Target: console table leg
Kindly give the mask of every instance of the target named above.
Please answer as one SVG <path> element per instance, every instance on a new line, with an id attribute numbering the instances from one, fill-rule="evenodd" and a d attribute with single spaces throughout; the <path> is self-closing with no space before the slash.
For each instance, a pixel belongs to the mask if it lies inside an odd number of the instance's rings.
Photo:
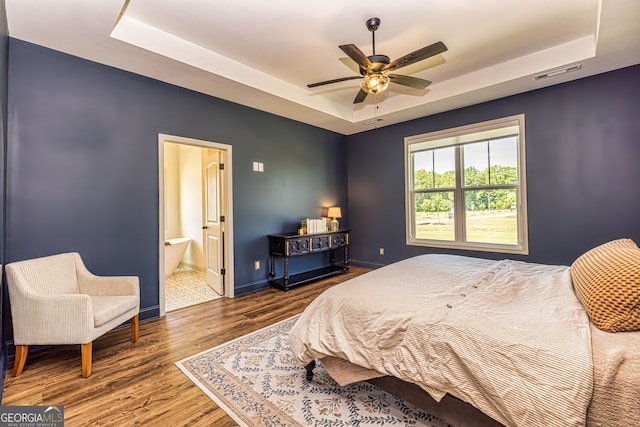
<path id="1" fill-rule="evenodd" d="M 270 272 L 269 274 L 272 280 L 275 276 L 276 275 L 275 270 L 275 259 L 274 255 L 270 255 Z"/>
<path id="2" fill-rule="evenodd" d="M 349 263 L 350 265 L 348 250 L 349 250 L 349 246 L 348 244 L 344 246 L 344 264 L 345 268 L 344 269 L 344 273 L 347 273 L 349 269 Z"/>
<path id="3" fill-rule="evenodd" d="M 283 260 L 284 270 L 283 281 L 285 288 L 288 286 L 289 279 L 288 268 L 288 257 L 285 257 Z"/>

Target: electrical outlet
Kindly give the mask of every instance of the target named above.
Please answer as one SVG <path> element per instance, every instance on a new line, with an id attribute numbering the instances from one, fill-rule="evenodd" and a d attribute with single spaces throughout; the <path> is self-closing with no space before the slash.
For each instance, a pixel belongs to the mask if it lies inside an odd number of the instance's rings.
<path id="1" fill-rule="evenodd" d="M 260 262 L 258 259 L 256 262 L 255 260 L 254 266 L 255 270 L 260 270 L 261 267 Z"/>
<path id="2" fill-rule="evenodd" d="M 379 253 L 380 255 L 384 255 L 384 248 L 382 247 L 380 248 L 379 249 Z"/>

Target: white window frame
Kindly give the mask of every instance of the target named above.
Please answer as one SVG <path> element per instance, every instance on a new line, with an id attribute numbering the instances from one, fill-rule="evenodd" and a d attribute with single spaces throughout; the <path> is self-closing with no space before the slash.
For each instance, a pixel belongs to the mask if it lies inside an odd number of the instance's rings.
<path id="1" fill-rule="evenodd" d="M 484 122 L 418 135 L 405 137 L 405 187 L 406 241 L 407 245 L 506 253 L 519 254 L 528 254 L 528 229 L 526 197 L 525 123 L 525 114 L 521 114 Z M 415 221 L 414 194 L 421 191 L 413 189 L 413 178 L 414 169 L 412 153 L 424 150 L 456 146 L 456 153 L 462 150 L 457 149 L 466 144 L 483 141 L 503 136 L 517 128 L 518 146 L 518 184 L 514 186 L 516 190 L 516 207 L 518 222 L 518 243 L 514 245 L 473 242 L 464 241 L 465 227 L 464 191 L 471 189 L 462 185 L 461 178 L 462 174 L 461 167 L 460 155 L 456 155 L 456 188 L 438 190 L 454 192 L 455 241 L 448 241 L 419 238 L 415 236 L 416 225 Z"/>

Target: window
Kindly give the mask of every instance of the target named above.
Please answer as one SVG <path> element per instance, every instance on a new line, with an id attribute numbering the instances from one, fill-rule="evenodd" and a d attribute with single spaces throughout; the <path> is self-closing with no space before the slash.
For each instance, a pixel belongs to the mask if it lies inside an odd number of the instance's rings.
<path id="1" fill-rule="evenodd" d="M 407 244 L 428 246 L 523 254 L 528 254 L 526 205 L 524 123 L 524 114 L 501 119 L 405 138 L 406 209 L 407 217 Z"/>

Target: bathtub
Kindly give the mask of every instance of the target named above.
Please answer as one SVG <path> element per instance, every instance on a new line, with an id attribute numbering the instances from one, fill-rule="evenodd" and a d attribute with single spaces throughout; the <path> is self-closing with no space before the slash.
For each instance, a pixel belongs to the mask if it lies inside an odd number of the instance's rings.
<path id="1" fill-rule="evenodd" d="M 190 243 L 191 239 L 187 238 L 175 238 L 166 240 L 165 241 L 164 251 L 165 255 L 165 277 L 171 276 L 181 261 L 187 248 Z"/>

